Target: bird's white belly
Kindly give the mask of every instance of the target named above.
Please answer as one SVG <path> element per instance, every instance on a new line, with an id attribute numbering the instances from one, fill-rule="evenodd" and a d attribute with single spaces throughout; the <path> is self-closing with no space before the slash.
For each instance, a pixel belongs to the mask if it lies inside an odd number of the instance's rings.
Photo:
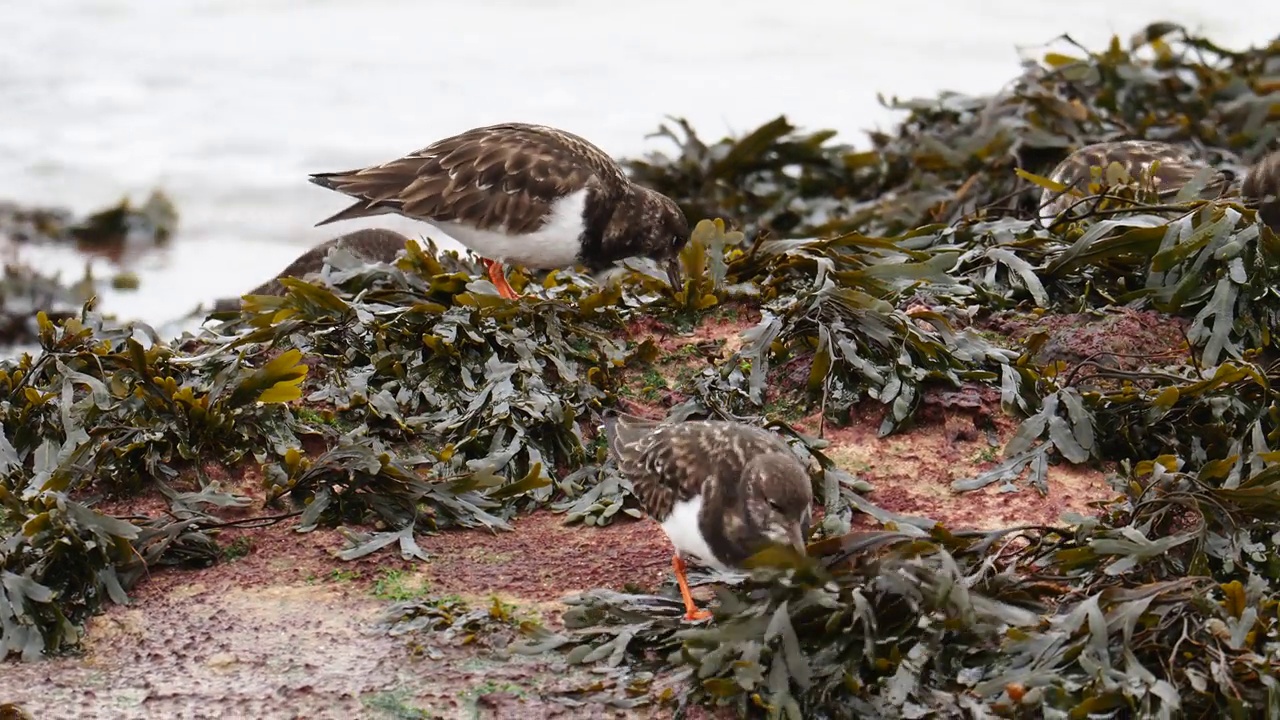
<path id="1" fill-rule="evenodd" d="M 696 559 L 699 564 L 725 572 L 730 569 L 718 562 L 699 530 L 699 517 L 702 506 L 702 497 L 696 497 L 690 500 L 676 502 L 670 516 L 660 525 L 680 555 Z"/>
<path id="2" fill-rule="evenodd" d="M 550 218 L 538 231 L 523 235 L 510 235 L 498 229 L 482 230 L 464 224 L 440 221 L 429 222 L 480 256 L 489 259 L 536 269 L 548 269 L 574 266 L 579 262 L 578 256 L 581 249 L 580 238 L 584 229 L 583 215 L 587 191 L 583 189 L 561 198 L 553 204 Z"/>

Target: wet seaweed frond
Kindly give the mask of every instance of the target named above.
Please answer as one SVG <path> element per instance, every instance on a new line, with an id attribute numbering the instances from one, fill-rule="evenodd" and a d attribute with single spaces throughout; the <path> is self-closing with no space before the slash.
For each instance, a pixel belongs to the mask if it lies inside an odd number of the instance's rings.
<path id="1" fill-rule="evenodd" d="M 352 543 L 339 554 L 349 560 L 392 549 L 421 560 L 420 534 L 456 528 L 517 529 L 520 512 L 545 506 L 592 527 L 642 516 L 629 485 L 610 462 L 597 433 L 601 412 L 617 406 L 667 418 L 732 417 L 777 431 L 806 465 L 825 514 L 808 559 L 723 582 L 714 623 L 690 628 L 667 596 L 595 591 L 574 600 L 563 631 L 529 628 L 521 648 L 602 669 L 601 682 L 561 693 L 565 704 L 712 703 L 771 717 L 1245 717 L 1276 710 L 1276 459 L 1280 240 L 1240 196 L 1163 198 L 1101 173 L 1081 216 L 1040 219 L 1038 203 L 1051 167 L 1082 144 L 1133 136 L 1187 143 L 1228 171 L 1256 160 L 1275 144 L 1271 91 L 1280 45 L 1237 52 L 1160 23 L 1130 42 L 1088 52 L 1067 39 L 995 95 L 894 102 L 908 117 L 862 151 L 777 119 L 744 136 L 707 144 L 682 120 L 662 131 L 680 150 L 627 163 L 639 181 L 675 196 L 695 223 L 679 289 L 647 262 L 630 262 L 604 285 L 571 270 L 510 276 L 522 300 L 498 298 L 471 257 L 412 242 L 396 261 L 367 263 L 338 247 L 314 277 L 280 279 L 281 294 L 252 295 L 214 331 L 167 344 L 142 327 L 108 328 L 92 313 L 37 325 L 42 352 L 0 366 L 0 648 L 29 659 L 75 644 L 82 619 L 123 595 L 147 566 L 217 561 L 205 505 L 244 501 L 201 487 L 173 488 L 196 460 L 261 465 L 268 502 L 298 514 L 301 530 L 340 525 Z M 826 431 L 876 409 L 880 435 L 907 431 L 931 392 L 982 392 L 1019 423 L 993 469 L 952 482 L 954 492 L 1026 482 L 1047 493 L 1055 463 L 1114 467 L 1120 497 L 1054 526 L 977 531 L 881 511 L 860 495 L 869 487 L 835 459 Z M 93 510 L 95 499 L 149 488 L 164 488 L 175 518 L 117 517 Z M 401 619 L 416 630 L 441 629 L 472 611 L 441 603 L 404 608 Z M 884 528 L 852 531 L 858 510 L 871 514 Z"/>
<path id="2" fill-rule="evenodd" d="M 1085 48 L 1064 35 L 1038 60 L 1026 60 L 1022 73 L 991 95 L 969 96 L 948 92 L 932 98 L 884 98 L 882 103 L 907 115 L 892 131 L 869 133 L 870 149 L 837 142 L 831 130 L 802 131 L 780 116 L 739 137 L 709 142 L 678 118 L 657 133 L 670 141 L 671 153 L 655 152 L 628 165 L 634 177 L 673 196 L 693 219 L 733 217 L 753 241 L 757 236 L 795 238 L 833 235 L 853 231 L 892 236 L 935 223 L 951 225 L 977 218 L 1026 217 L 1036 213 L 1040 188 L 1017 172 L 1043 177 L 1072 150 L 1094 142 L 1138 138 L 1183 143 L 1201 150 L 1212 164 L 1237 174 L 1271 149 L 1277 136 L 1271 79 L 1276 53 L 1274 46 L 1231 51 L 1174 23 L 1154 23 L 1124 42 L 1118 37 L 1102 49 Z"/>
<path id="3" fill-rule="evenodd" d="M 150 331 L 143 326 L 112 327 L 86 306 L 85 313 L 54 326 L 42 313 L 38 318 L 42 352 L 37 359 L 26 353 L 0 370 L 0 461 L 0 512 L 13 530 L 0 545 L 0 570 L 6 579 L 0 592 L 4 652 L 21 652 L 27 660 L 78 642 L 77 625 L 107 601 L 122 602 L 146 550 L 150 563 L 165 564 L 169 552 L 186 552 L 190 541 L 170 522 L 141 526 L 92 510 L 92 497 L 132 493 L 146 485 L 174 480 L 180 466 L 202 457 L 233 464 L 251 448 L 263 446 L 270 417 L 282 411 L 279 404 L 296 396 L 296 384 L 307 373 L 296 352 L 286 353 L 258 368 L 246 366 L 241 357 L 228 357 L 198 370 L 173 362 L 175 353 L 152 334 L 146 347 L 136 336 Z M 157 546 L 155 533 L 174 534 Z"/>
<path id="4" fill-rule="evenodd" d="M 894 102 L 909 114 L 894 134 L 873 134 L 871 152 L 836 144 L 829 133 L 804 134 L 779 119 L 744 137 L 709 145 L 685 125 L 669 135 L 681 152 L 632 164 L 636 174 L 676 195 L 691 214 L 731 217 L 746 237 L 725 252 L 715 298 L 755 304 L 762 317 L 726 359 L 687 378 L 671 417 L 715 415 L 790 426 L 776 411 L 790 405 L 836 425 L 864 398 L 885 404 L 882 434 L 904 428 L 926 388 L 977 385 L 992 389 L 1021 423 L 991 470 L 951 483 L 958 493 L 998 482 L 1009 491 L 1020 477 L 1047 493 L 1051 465 L 1089 463 L 1116 466 L 1122 495 L 1089 517 L 1068 516 L 1061 526 L 978 531 L 877 512 L 885 530 L 850 532 L 839 522 L 809 550 L 818 560 L 723 584 L 713 624 L 688 627 L 669 598 L 596 591 L 572 600 L 564 633 L 545 633 L 523 645 L 528 652 L 564 651 L 569 662 L 598 666 L 611 677 L 664 678 L 674 690 L 649 696 L 656 703 L 729 705 L 746 717 L 1148 717 L 1252 715 L 1271 709 L 1280 657 L 1276 640 L 1276 444 L 1280 434 L 1280 399 L 1275 395 L 1278 237 L 1240 197 L 1161 199 L 1118 176 L 1102 178 L 1083 215 L 1046 222 L 1037 216 L 1046 174 L 1070 151 L 1089 143 L 1138 137 L 1184 143 L 1235 176 L 1274 146 L 1269 78 L 1280 44 L 1236 53 L 1170 24 L 1154 24 L 1124 47 L 1118 39 L 1101 51 L 1051 52 L 995 95 Z M 1127 336 L 1097 339 L 1092 319 L 1130 329 Z M 843 492 L 831 509 L 874 506 Z"/>
<path id="5" fill-rule="evenodd" d="M 933 530 L 926 535 L 889 530 L 857 532 L 810 546 L 815 559 L 797 566 L 762 568 L 739 583 L 724 583 L 712 626 L 688 626 L 678 600 L 598 590 L 570 599 L 563 632 L 542 631 L 517 646 L 523 652 L 562 651 L 570 664 L 593 664 L 680 679 L 692 694 L 682 704 L 729 704 L 745 715 L 842 718 L 919 716 L 968 717 L 975 710 L 1003 717 L 1131 713 L 1145 718 L 1266 706 L 1280 659 L 1275 617 L 1275 554 L 1265 548 L 1278 528 L 1273 514 L 1280 497 L 1273 464 L 1233 491 L 1166 467 L 1174 458 L 1137 468 L 1143 483 L 1100 518 L 1081 519 L 1079 527 L 1027 527 L 988 532 Z"/>
<path id="6" fill-rule="evenodd" d="M 429 656 L 437 655 L 441 645 L 481 645 L 499 652 L 504 650 L 512 640 L 522 635 L 541 632 L 539 623 L 527 617 L 517 608 L 496 597 L 491 597 L 487 605 L 479 607 L 457 596 L 430 597 L 397 603 L 388 608 L 378 625 L 379 629 L 391 635 L 409 637 L 415 645 L 415 652 Z"/>

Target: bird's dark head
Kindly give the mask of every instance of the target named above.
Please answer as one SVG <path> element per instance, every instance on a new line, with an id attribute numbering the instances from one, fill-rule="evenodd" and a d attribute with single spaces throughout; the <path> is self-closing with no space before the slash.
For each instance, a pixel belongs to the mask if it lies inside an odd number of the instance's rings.
<path id="1" fill-rule="evenodd" d="M 663 267 L 674 290 L 679 290 L 683 283 L 679 254 L 689 240 L 690 233 L 688 222 L 682 210 L 673 200 L 663 194 L 643 186 L 633 185 L 633 195 L 629 204 L 615 213 L 606 230 L 604 241 L 606 245 L 624 249 L 620 255 L 641 256 L 649 257 Z"/>
<path id="2" fill-rule="evenodd" d="M 749 524 L 765 535 L 772 542 L 793 547 L 803 553 L 811 519 L 812 491 L 809 477 L 803 466 L 793 455 L 778 452 L 760 455 L 752 459 L 744 469 L 745 501 Z"/>

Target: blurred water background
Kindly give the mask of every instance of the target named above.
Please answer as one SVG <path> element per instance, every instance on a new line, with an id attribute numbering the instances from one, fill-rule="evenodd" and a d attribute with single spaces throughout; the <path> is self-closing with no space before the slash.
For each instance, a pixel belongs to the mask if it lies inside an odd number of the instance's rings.
<path id="1" fill-rule="evenodd" d="M 158 324 L 213 298 L 240 294 L 275 274 L 303 250 L 336 234 L 376 224 L 418 236 L 435 232 L 429 226 L 391 217 L 314 228 L 312 224 L 343 206 L 343 197 L 307 183 L 309 172 L 346 169 L 387 160 L 478 124 L 515 120 L 552 124 L 585 136 L 616 157 L 668 147 L 646 137 L 669 115 L 686 116 L 706 140 L 746 131 L 782 112 L 804 129 L 835 128 L 845 142 L 866 146 L 865 130 L 891 127 L 897 115 L 881 106 L 876 94 L 909 98 L 950 90 L 975 94 L 993 91 L 1017 74 L 1021 55 L 1037 56 L 1062 32 L 1096 50 L 1114 34 L 1126 38 L 1154 20 L 1177 21 L 1231 48 L 1266 43 L 1280 31 L 1280 3 L 1264 0 L 1217 3 L 1183 0 L 1078 0 L 1068 3 L 1021 0 L 899 0 L 895 2 L 696 2 L 665 0 L 620 4 L 567 0 L 474 0 L 470 3 L 392 0 L 0 0 L 0 200 L 63 206 L 84 214 L 130 196 L 140 202 L 156 186 L 171 195 L 181 216 L 178 234 L 167 247 L 125 260 L 142 281 L 138 291 L 105 291 L 101 309 Z M 22 248 L 22 258 L 78 279 L 86 259 L 68 248 Z M 120 269 L 110 261 L 95 258 L 94 275 L 106 278 Z"/>

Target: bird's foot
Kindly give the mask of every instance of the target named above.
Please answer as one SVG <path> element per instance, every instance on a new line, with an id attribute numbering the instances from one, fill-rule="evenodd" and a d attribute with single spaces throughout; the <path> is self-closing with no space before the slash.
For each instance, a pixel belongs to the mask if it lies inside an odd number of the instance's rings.
<path id="1" fill-rule="evenodd" d="M 486 268 L 488 277 L 495 287 L 501 297 L 513 300 L 522 297 L 512 289 L 505 276 L 505 270 L 501 263 L 490 260 L 486 258 L 482 258 L 482 262 Z"/>
<path id="2" fill-rule="evenodd" d="M 909 316 L 914 317 L 931 311 L 931 308 L 925 303 L 918 301 L 913 301 L 904 311 L 905 314 Z"/>
<path id="3" fill-rule="evenodd" d="M 695 609 L 691 610 L 687 610 L 684 616 L 685 621 L 692 622 L 699 622 L 711 619 L 712 617 L 712 613 L 706 610 Z"/>
<path id="4" fill-rule="evenodd" d="M 690 591 L 686 574 L 686 564 L 679 555 L 674 554 L 672 563 L 674 571 L 686 611 L 684 619 L 690 622 L 697 622 L 710 619 L 713 615 L 709 611 L 698 609 L 694 602 Z"/>

